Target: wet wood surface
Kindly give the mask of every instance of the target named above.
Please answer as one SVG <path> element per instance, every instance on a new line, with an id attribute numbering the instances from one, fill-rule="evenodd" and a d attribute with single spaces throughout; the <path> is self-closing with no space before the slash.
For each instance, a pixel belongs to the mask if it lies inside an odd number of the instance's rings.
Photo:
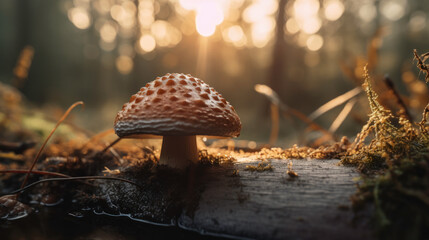
<path id="1" fill-rule="evenodd" d="M 182 214 L 178 221 L 179 227 L 196 230 L 208 234 L 217 234 L 239 238 L 274 239 L 371 239 L 370 230 L 353 224 L 354 213 L 350 208 L 350 197 L 356 190 L 356 179 L 359 175 L 354 168 L 339 166 L 337 160 L 293 160 L 293 170 L 300 176 L 291 180 L 287 173 L 287 164 L 289 160 L 270 160 L 273 171 L 253 172 L 245 170 L 247 165 L 257 165 L 259 161 L 247 159 L 241 159 L 230 165 L 211 168 L 205 175 L 205 185 L 197 208 L 193 215 Z"/>

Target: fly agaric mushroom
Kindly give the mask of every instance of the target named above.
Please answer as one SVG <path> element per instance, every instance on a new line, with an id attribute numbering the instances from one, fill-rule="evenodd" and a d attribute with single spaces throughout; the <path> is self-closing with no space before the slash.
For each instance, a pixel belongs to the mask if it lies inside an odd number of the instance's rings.
<path id="1" fill-rule="evenodd" d="M 122 106 L 122 110 L 118 112 L 114 125 L 115 133 L 122 138 L 140 138 L 145 134 L 162 135 L 163 139 L 160 159 L 158 163 L 177 168 L 186 168 L 191 162 L 196 163 L 198 159 L 198 152 L 196 142 L 196 135 L 202 135 L 228 137 L 238 137 L 241 129 L 241 122 L 233 107 L 216 91 L 200 79 L 193 77 L 189 74 L 168 73 L 162 77 L 158 77 L 144 87 L 137 93 L 131 96 L 130 101 Z"/>

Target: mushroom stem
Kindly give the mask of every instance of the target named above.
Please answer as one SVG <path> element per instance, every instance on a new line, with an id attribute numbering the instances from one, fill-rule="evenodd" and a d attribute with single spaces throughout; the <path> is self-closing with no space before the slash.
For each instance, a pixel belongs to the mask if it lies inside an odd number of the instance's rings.
<path id="1" fill-rule="evenodd" d="M 196 163 L 198 160 L 198 152 L 196 142 L 196 136 L 195 135 L 191 136 L 164 136 L 163 139 L 160 159 L 159 163 L 170 167 L 182 169 L 187 167 L 191 162 Z"/>

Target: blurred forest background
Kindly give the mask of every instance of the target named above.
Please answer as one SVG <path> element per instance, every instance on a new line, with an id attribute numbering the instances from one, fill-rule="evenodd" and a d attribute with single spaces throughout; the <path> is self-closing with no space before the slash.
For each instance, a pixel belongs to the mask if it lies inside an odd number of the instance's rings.
<path id="1" fill-rule="evenodd" d="M 234 106 L 242 120 L 243 126 L 241 138 L 264 142 L 268 141 L 271 127 L 270 110 L 267 98 L 254 90 L 255 84 L 266 84 L 276 91 L 283 103 L 308 115 L 328 101 L 360 85 L 356 80 L 361 78 L 363 65 L 369 60 L 373 74 L 381 76 L 388 73 L 401 94 L 409 95 L 405 82 L 413 76 L 418 77 L 419 71 L 414 67 L 412 50 L 416 49 L 421 53 L 429 51 L 429 3 L 419 0 L 197 0 L 1 0 L 0 5 L 0 82 L 13 85 L 20 89 L 30 105 L 43 109 L 49 115 L 58 119 L 63 110 L 77 100 L 85 101 L 85 109 L 76 112 L 73 121 L 79 126 L 96 132 L 111 128 L 116 114 L 124 103 L 146 83 L 168 72 L 184 72 L 199 77 L 218 91 Z M 355 105 L 353 111 L 335 133 L 339 135 L 355 135 L 360 129 L 368 111 L 365 103 Z M 287 147 L 296 142 L 305 127 L 296 127 L 296 121 L 281 116 L 278 146 Z M 328 128 L 342 109 L 338 107 L 317 119 L 317 123 Z M 28 64 L 34 51 L 29 71 L 16 68 L 19 56 L 27 45 Z"/>

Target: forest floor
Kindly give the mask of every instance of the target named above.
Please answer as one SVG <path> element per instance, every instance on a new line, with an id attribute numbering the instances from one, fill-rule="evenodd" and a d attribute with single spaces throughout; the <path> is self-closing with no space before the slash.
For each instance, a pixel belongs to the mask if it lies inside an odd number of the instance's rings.
<path id="1" fill-rule="evenodd" d="M 168 228 L 170 236 L 187 237 L 215 238 L 300 239 L 427 239 L 429 226 L 429 133 L 426 123 L 429 106 L 424 109 L 422 120 L 417 123 L 410 121 L 404 111 L 396 115 L 380 104 L 371 84 L 369 73 L 365 71 L 363 88 L 366 92 L 371 110 L 370 118 L 352 143 L 345 136 L 340 141 L 315 148 L 295 146 L 289 149 L 256 147 L 252 149 L 235 147 L 233 141 L 220 140 L 209 145 L 199 140 L 199 162 L 182 171 L 158 165 L 160 140 L 123 140 L 109 147 L 114 140 L 112 130 L 92 136 L 70 123 L 62 125 L 51 142 L 46 142 L 72 109 L 71 107 L 56 125 L 44 115 L 24 105 L 19 91 L 5 84 L 0 84 L 0 141 L 0 230 L 7 238 L 28 237 L 36 231 L 31 226 L 44 225 L 45 232 L 57 238 L 60 233 L 51 224 L 54 220 L 48 209 L 58 209 L 67 226 L 86 225 L 84 236 L 102 236 L 112 234 L 118 238 L 138 238 L 141 234 L 149 236 L 152 228 L 143 227 L 134 230 L 136 235 L 125 235 L 111 224 L 125 221 L 127 226 L 137 226 L 134 221 L 154 224 L 154 233 L 163 232 L 158 228 Z M 93 224 L 107 216 L 112 218 L 109 224 Z M 17 230 L 24 226 L 30 230 L 26 233 Z M 420 65 L 423 72 L 426 65 Z M 183 229 L 178 232 L 170 229 Z"/>

